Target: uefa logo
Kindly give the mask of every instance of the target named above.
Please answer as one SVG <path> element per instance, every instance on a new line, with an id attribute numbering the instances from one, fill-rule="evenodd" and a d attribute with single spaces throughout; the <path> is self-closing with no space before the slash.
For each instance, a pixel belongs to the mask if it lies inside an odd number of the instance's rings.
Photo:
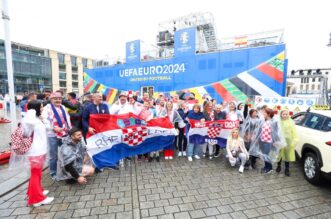
<path id="1" fill-rule="evenodd" d="M 130 43 L 129 47 L 130 53 L 130 54 L 134 54 L 136 50 L 135 45 L 134 43 Z"/>
<path id="2" fill-rule="evenodd" d="M 180 36 L 180 40 L 182 44 L 187 44 L 189 40 L 189 36 L 188 32 L 183 32 Z"/>

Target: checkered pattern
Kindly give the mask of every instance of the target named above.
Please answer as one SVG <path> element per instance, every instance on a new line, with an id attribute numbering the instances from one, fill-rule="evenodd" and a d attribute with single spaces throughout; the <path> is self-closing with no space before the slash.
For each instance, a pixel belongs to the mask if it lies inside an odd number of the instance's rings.
<path id="1" fill-rule="evenodd" d="M 271 132 L 272 132 L 271 128 L 271 124 L 269 122 L 265 122 L 262 127 L 261 140 L 263 142 L 271 143 L 272 141 L 272 137 Z"/>
<path id="2" fill-rule="evenodd" d="M 209 138 L 215 138 L 219 136 L 221 131 L 221 126 L 218 126 L 213 124 L 208 127 L 208 131 L 207 133 Z"/>
<path id="3" fill-rule="evenodd" d="M 146 127 L 132 127 L 134 128 L 130 128 L 122 129 L 122 134 L 123 143 L 125 143 L 131 146 L 135 146 L 143 142 L 148 134 L 148 131 Z"/>

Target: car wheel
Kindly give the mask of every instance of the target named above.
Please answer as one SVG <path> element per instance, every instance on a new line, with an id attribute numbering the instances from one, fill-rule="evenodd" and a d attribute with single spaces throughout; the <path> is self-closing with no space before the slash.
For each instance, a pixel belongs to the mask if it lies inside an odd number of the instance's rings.
<path id="1" fill-rule="evenodd" d="M 316 156 L 314 153 L 308 152 L 310 153 L 305 154 L 303 164 L 303 169 L 304 175 L 306 180 L 312 184 L 316 184 L 315 185 L 319 184 L 321 180 L 320 165 Z"/>

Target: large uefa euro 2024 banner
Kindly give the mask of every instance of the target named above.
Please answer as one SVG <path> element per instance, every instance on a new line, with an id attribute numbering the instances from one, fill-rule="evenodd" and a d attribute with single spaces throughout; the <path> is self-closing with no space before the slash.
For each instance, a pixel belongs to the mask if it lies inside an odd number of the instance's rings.
<path id="1" fill-rule="evenodd" d="M 140 40 L 134 41 L 126 43 L 126 63 L 117 65 L 93 69 L 85 69 L 84 78 L 84 92 L 102 92 L 107 97 L 107 101 L 111 104 L 116 100 L 120 92 L 129 90 L 140 91 L 142 87 L 149 86 L 154 87 L 154 96 L 161 92 L 169 96 L 177 92 L 188 91 L 195 94 L 196 99 L 202 102 L 204 96 L 208 95 L 218 101 L 244 101 L 248 98 L 258 95 L 270 97 L 277 97 L 284 96 L 286 84 L 286 71 L 287 61 L 285 55 L 285 44 L 279 44 L 267 46 L 247 48 L 240 48 L 232 50 L 198 54 L 194 51 L 196 42 L 195 37 L 196 33 L 195 28 L 179 30 L 175 34 L 175 46 L 174 57 L 170 59 L 147 61 L 140 61 Z"/>

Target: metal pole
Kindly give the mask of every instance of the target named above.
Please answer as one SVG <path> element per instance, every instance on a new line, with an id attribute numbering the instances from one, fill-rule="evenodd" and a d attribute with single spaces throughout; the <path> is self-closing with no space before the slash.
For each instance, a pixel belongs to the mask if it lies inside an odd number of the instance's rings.
<path id="1" fill-rule="evenodd" d="M 14 85 L 13 74 L 12 57 L 12 53 L 10 35 L 10 27 L 9 23 L 10 19 L 9 17 L 7 0 L 2 0 L 2 17 L 4 24 L 5 42 L 6 58 L 7 70 L 8 80 L 8 84 L 10 99 L 10 113 L 11 125 L 12 133 L 16 127 L 17 123 L 16 118 L 16 107 L 15 100 Z"/>

